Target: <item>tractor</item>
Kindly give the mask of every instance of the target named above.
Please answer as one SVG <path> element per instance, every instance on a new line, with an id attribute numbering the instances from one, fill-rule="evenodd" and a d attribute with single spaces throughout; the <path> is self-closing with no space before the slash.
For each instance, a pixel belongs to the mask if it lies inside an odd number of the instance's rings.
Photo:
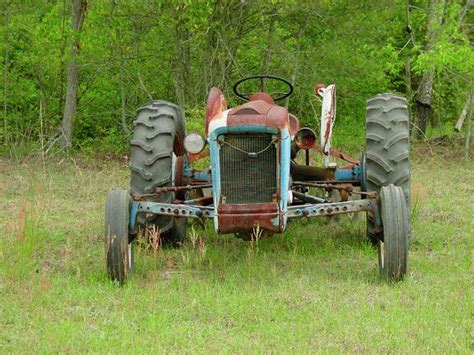
<path id="1" fill-rule="evenodd" d="M 231 234 L 249 240 L 256 229 L 272 233 L 284 233 L 290 220 L 298 218 L 327 217 L 365 212 L 367 221 L 367 241 L 377 247 L 379 272 L 390 279 L 401 280 L 407 272 L 410 225 L 409 119 L 406 99 L 393 94 L 379 94 L 367 100 L 366 123 L 366 147 L 360 158 L 355 159 L 331 147 L 331 137 L 336 115 L 336 85 L 315 85 L 315 94 L 320 96 L 322 107 L 319 137 L 313 129 L 301 126 L 298 118 L 278 103 L 290 96 L 295 88 L 287 79 L 269 75 L 253 75 L 240 80 L 232 87 L 235 94 L 244 103 L 230 109 L 220 88 L 213 87 L 209 92 L 205 118 L 205 135 L 195 132 L 186 134 L 184 112 L 178 105 L 162 100 L 155 100 L 138 109 L 131 143 L 130 168 L 131 174 L 130 191 L 117 188 L 108 191 L 105 213 L 106 264 L 110 279 L 123 283 L 132 272 L 134 265 L 134 245 L 141 230 L 152 227 L 157 229 L 163 242 L 176 247 L 184 242 L 187 219 L 212 220 L 216 233 Z M 321 154 L 320 166 L 311 166 L 309 156 L 312 151 Z M 207 157 L 210 163 L 200 170 L 193 167 L 198 160 Z M 257 89 L 245 94 L 242 89 L 247 85 Z M 265 88 L 278 87 L 276 91 Z"/>

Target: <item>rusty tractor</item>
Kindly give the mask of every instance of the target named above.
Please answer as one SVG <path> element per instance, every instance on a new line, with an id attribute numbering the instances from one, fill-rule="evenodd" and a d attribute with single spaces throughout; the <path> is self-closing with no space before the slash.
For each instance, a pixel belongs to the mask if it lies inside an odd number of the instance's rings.
<path id="1" fill-rule="evenodd" d="M 110 190 L 107 198 L 105 216 L 106 263 L 109 276 L 120 283 L 124 282 L 133 269 L 134 245 L 140 230 L 152 227 L 159 230 L 160 238 L 167 244 L 177 246 L 184 242 L 187 218 L 211 219 L 218 234 L 233 233 L 240 238 L 249 239 L 256 228 L 271 233 L 283 233 L 291 219 L 306 218 L 365 212 L 367 216 L 367 237 L 369 242 L 377 246 L 379 271 L 383 275 L 399 281 L 407 273 L 410 224 L 409 120 L 406 99 L 393 94 L 378 94 L 367 101 L 366 128 L 366 147 L 360 158 L 355 159 L 331 147 L 331 137 L 336 115 L 335 86 L 318 84 L 314 92 L 321 97 L 322 108 L 319 138 L 312 128 L 300 127 L 299 120 L 284 107 L 276 104 L 293 94 L 293 85 L 285 79 L 269 75 L 257 75 L 240 79 L 233 87 L 234 94 L 245 103 L 229 109 L 223 92 L 214 86 L 209 92 L 205 122 L 205 136 L 195 132 L 185 133 L 185 119 L 181 108 L 167 101 L 155 100 L 138 109 L 131 145 L 130 167 L 131 173 L 130 191 L 119 189 Z M 311 150 L 320 153 L 322 157 L 320 166 L 311 166 L 309 156 Z M 200 170 L 193 168 L 193 163 L 208 156 L 210 163 L 207 169 Z M 242 87 L 253 82 L 260 91 L 243 94 Z M 269 84 L 285 88 L 270 92 L 264 88 Z M 336 159 L 343 162 L 338 166 Z"/>

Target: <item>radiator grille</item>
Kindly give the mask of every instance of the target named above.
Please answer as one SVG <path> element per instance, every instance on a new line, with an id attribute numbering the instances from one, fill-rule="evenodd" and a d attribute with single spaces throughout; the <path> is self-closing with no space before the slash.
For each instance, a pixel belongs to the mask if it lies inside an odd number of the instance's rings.
<path id="1" fill-rule="evenodd" d="M 272 142 L 272 135 L 268 134 L 226 134 L 224 140 L 227 144 L 221 144 L 220 155 L 221 195 L 225 198 L 225 202 L 231 204 L 272 202 L 273 196 L 277 191 L 277 154 L 275 145 Z M 251 156 L 237 149 L 247 152 L 258 152 L 266 150 L 255 156 Z"/>

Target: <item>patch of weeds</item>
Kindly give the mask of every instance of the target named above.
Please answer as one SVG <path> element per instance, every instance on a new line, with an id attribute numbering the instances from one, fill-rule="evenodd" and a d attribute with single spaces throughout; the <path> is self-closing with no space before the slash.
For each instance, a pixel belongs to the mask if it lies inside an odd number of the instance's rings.
<path id="1" fill-rule="evenodd" d="M 24 220 L 17 225 L 17 229 L 15 234 L 2 238 L 2 243 L 1 247 L 4 261 L 4 268 L 5 277 L 11 282 L 28 284 L 30 280 L 36 279 L 35 275 L 40 274 L 44 276 L 49 270 L 49 266 L 51 255 L 48 254 L 47 246 L 43 241 L 48 238 L 48 231 L 43 227 L 35 223 L 25 212 Z"/>

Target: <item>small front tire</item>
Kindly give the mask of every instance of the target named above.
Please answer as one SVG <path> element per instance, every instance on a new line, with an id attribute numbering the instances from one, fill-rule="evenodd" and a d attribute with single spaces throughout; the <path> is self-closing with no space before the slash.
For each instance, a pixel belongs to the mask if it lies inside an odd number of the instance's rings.
<path id="1" fill-rule="evenodd" d="M 397 281 L 402 279 L 408 270 L 408 257 L 410 226 L 408 218 L 408 214 L 405 197 L 402 188 L 391 184 L 390 185 L 382 187 L 380 195 L 380 210 L 383 228 L 383 237 L 378 240 L 378 252 L 379 270 L 382 276 L 386 276 Z"/>
<path id="2" fill-rule="evenodd" d="M 111 279 L 120 283 L 124 283 L 133 270 L 133 245 L 129 237 L 130 196 L 129 192 L 121 189 L 113 189 L 108 192 L 105 214 L 105 227 L 104 232 L 106 247 L 106 261 L 108 274 Z"/>

